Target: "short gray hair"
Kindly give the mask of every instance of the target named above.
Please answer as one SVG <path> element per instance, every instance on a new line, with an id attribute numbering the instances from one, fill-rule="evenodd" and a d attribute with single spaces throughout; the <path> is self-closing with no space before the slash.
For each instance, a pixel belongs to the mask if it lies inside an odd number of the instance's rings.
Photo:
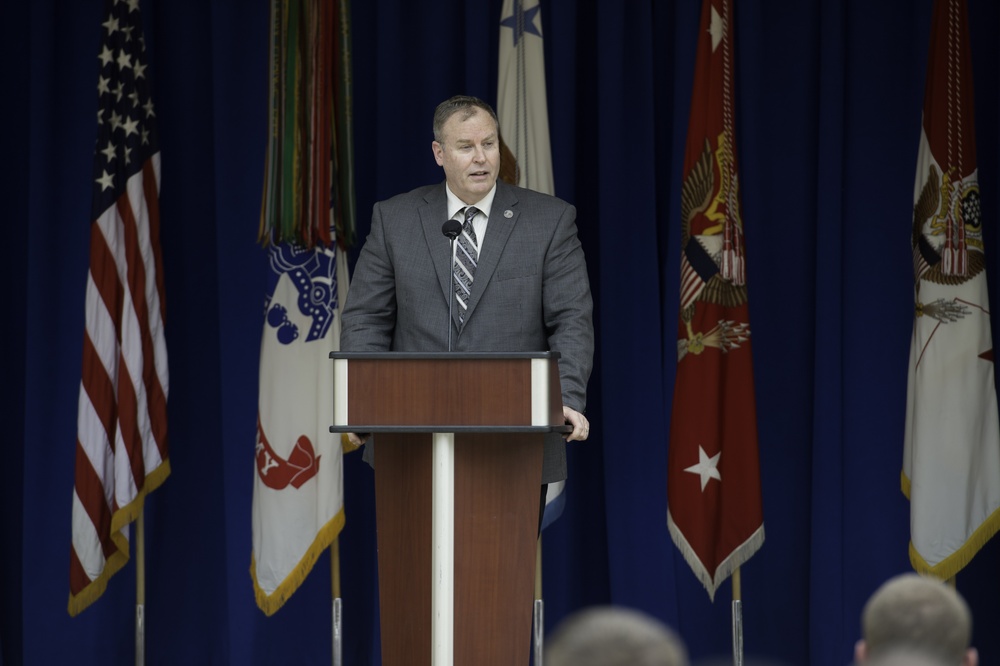
<path id="1" fill-rule="evenodd" d="M 892 578 L 879 587 L 865 605 L 862 616 L 862 631 L 870 657 L 877 657 L 895 650 L 911 650 L 942 659 L 945 663 L 960 664 L 970 646 L 972 627 L 972 617 L 968 605 L 956 590 L 939 580 L 914 573 L 907 573 Z"/>
<path id="2" fill-rule="evenodd" d="M 545 666 L 688 666 L 688 659 L 684 643 L 675 632 L 659 620 L 639 611 L 613 606 L 597 606 L 576 612 L 565 619 L 546 643 Z"/>
<path id="3" fill-rule="evenodd" d="M 433 120 L 433 133 L 435 142 L 443 143 L 443 127 L 447 120 L 457 113 L 463 113 L 462 120 L 466 120 L 475 114 L 480 109 L 488 113 L 493 119 L 499 134 L 499 121 L 496 113 L 490 105 L 477 97 L 461 95 L 456 95 L 441 103 L 436 108 Z"/>

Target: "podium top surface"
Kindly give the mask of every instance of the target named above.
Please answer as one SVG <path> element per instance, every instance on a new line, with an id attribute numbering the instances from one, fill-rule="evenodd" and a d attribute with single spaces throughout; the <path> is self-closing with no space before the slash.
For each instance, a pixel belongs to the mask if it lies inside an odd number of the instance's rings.
<path id="1" fill-rule="evenodd" d="M 395 352 L 330 352 L 329 358 L 336 360 L 371 360 L 375 359 L 408 360 L 437 360 L 441 359 L 468 360 L 513 359 L 559 359 L 561 354 L 557 351 L 534 352 Z"/>

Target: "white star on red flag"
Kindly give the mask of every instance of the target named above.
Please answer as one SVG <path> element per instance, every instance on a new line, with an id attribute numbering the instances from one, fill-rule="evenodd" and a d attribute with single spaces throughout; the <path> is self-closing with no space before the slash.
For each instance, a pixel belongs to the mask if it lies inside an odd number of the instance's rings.
<path id="1" fill-rule="evenodd" d="M 710 458 L 703 448 L 699 446 L 699 463 L 695 465 L 685 468 L 685 472 L 693 473 L 700 475 L 701 487 L 703 492 L 710 478 L 713 478 L 721 482 L 721 475 L 717 468 L 719 460 L 721 455 L 721 451 Z"/>

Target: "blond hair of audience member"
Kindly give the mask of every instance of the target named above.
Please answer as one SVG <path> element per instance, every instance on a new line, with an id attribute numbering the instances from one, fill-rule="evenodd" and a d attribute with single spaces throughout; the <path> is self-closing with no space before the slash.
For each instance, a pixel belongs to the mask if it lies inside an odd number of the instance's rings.
<path id="1" fill-rule="evenodd" d="M 857 642 L 854 656 L 859 664 L 874 664 L 876 658 L 903 650 L 923 655 L 950 666 L 978 666 L 978 652 L 971 647 L 972 617 L 966 602 L 956 590 L 939 580 L 913 573 L 907 573 L 892 578 L 879 587 L 866 603 L 862 616 L 862 639 Z"/>
<path id="2" fill-rule="evenodd" d="M 598 606 L 581 610 L 566 618 L 547 641 L 544 661 L 547 666 L 689 666 L 686 649 L 680 637 L 664 623 L 640 611 L 614 606 Z"/>

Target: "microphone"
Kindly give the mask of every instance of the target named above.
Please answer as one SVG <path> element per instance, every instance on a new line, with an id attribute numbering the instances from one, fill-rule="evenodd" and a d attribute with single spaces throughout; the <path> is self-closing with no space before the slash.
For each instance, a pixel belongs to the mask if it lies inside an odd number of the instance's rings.
<path id="1" fill-rule="evenodd" d="M 462 228 L 462 224 L 458 220 L 450 219 L 444 223 L 442 227 L 442 233 L 451 240 L 454 241 L 461 232 Z"/>
<path id="2" fill-rule="evenodd" d="M 462 230 L 462 224 L 458 221 L 454 219 L 450 219 L 443 224 L 442 229 L 443 235 L 450 239 L 450 255 L 451 261 L 450 272 L 451 276 L 449 284 L 448 333 L 448 351 L 452 352 L 452 331 L 454 327 L 452 318 L 453 314 L 452 309 L 455 298 L 454 275 L 455 240 Z"/>

